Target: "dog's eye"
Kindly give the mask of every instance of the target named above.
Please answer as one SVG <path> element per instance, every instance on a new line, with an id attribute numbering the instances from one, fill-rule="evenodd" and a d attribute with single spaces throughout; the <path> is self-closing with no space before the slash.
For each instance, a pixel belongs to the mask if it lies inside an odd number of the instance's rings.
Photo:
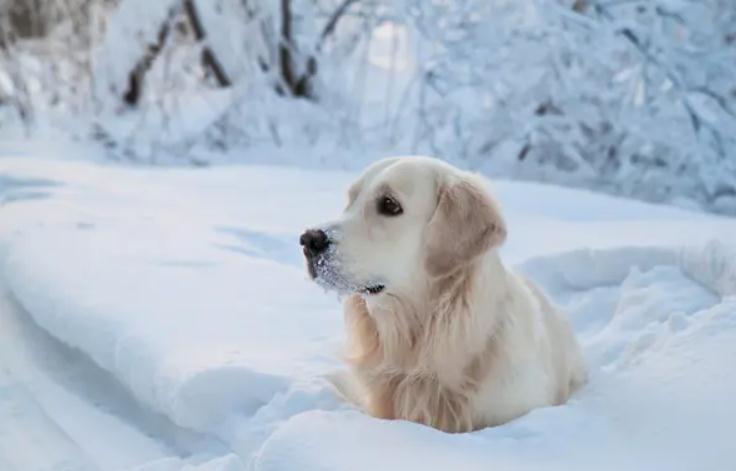
<path id="1" fill-rule="evenodd" d="M 403 213 L 403 210 L 399 203 L 396 200 L 389 196 L 384 196 L 379 198 L 378 203 L 378 212 L 383 215 L 388 216 L 397 216 Z"/>

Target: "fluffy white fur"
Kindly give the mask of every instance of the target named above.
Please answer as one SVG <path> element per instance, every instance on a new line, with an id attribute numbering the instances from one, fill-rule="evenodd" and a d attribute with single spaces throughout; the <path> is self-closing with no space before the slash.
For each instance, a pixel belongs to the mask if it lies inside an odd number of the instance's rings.
<path id="1" fill-rule="evenodd" d="M 348 335 L 347 358 L 362 406 L 376 417 L 410 420 L 451 432 L 461 432 L 504 423 L 536 407 L 561 404 L 584 382 L 585 372 L 579 348 L 567 320 L 553 308 L 536 285 L 504 267 L 496 249 L 505 240 L 507 229 L 499 208 L 480 177 L 456 169 L 440 161 L 420 156 L 386 159 L 369 167 L 350 190 L 348 206 L 340 219 L 321 228 L 329 236 L 329 248 L 317 256 L 309 256 L 310 271 L 320 284 L 346 293 L 345 312 Z M 387 196 L 399 203 L 403 213 L 391 217 L 380 212 L 380 201 Z M 380 293 L 370 294 L 368 287 L 382 286 Z"/>

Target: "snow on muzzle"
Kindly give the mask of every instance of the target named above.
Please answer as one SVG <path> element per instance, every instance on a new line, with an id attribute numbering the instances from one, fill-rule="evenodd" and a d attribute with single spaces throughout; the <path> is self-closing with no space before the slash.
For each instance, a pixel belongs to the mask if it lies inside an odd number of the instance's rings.
<path id="1" fill-rule="evenodd" d="M 310 229 L 301 234 L 300 241 L 307 264 L 307 268 L 310 275 L 323 289 L 336 291 L 340 294 L 362 293 L 367 294 L 379 294 L 385 289 L 385 285 L 379 281 L 362 282 L 356 281 L 353 276 L 349 275 L 342 262 L 338 252 L 340 232 L 332 227 L 326 230 L 318 229 Z"/>

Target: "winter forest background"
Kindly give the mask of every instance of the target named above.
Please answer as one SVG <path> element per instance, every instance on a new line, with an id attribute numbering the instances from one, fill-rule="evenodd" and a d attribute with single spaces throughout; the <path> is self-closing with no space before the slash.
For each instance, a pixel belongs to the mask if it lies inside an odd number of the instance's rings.
<path id="1" fill-rule="evenodd" d="M 736 0 L 0 0 L 0 470 L 198 471 L 415 471 L 513 469 L 549 471 L 627 470 L 646 471 L 735 470 L 736 376 L 726 374 L 736 349 Z M 416 423 L 375 418 L 342 397 L 329 379 L 344 370 L 345 328 L 340 300 L 309 279 L 298 240 L 304 229 L 334 219 L 344 207 L 344 193 L 364 165 L 385 155 L 430 154 L 487 175 L 510 233 L 499 252 L 503 265 L 533 280 L 569 320 L 585 355 L 589 381 L 564 405 L 538 408 L 506 424 L 465 434 L 446 434 Z M 398 371 L 397 379 L 413 381 L 411 371 Z"/>
<path id="2" fill-rule="evenodd" d="M 104 150 L 105 159 L 129 163 L 164 165 L 265 162 L 357 168 L 383 154 L 429 153 L 492 176 L 553 182 L 734 215 L 736 211 L 736 2 L 730 0 L 17 0 L 0 0 L 0 143 L 72 140 Z"/>

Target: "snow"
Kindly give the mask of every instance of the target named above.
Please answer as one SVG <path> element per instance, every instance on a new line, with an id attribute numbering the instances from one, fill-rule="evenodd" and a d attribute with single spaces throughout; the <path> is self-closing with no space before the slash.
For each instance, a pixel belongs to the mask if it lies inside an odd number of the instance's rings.
<path id="1" fill-rule="evenodd" d="M 297 241 L 301 229 L 336 216 L 355 173 L 270 166 L 237 166 L 200 169 L 145 169 L 25 157 L 0 160 L 0 469 L 39 469 L 237 470 L 500 469 L 727 469 L 736 467 L 731 428 L 736 418 L 736 380 L 727 373 L 736 356 L 736 220 L 533 183 L 494 181 L 492 186 L 505 211 L 511 231 L 502 258 L 538 282 L 571 318 L 590 369 L 590 382 L 564 406 L 539 409 L 508 424 L 468 434 L 449 435 L 416 424 L 370 418 L 341 400 L 327 379 L 344 368 L 339 356 L 343 333 L 341 304 L 306 278 Z M 44 443 L 49 452 L 43 459 L 32 453 Z"/>

